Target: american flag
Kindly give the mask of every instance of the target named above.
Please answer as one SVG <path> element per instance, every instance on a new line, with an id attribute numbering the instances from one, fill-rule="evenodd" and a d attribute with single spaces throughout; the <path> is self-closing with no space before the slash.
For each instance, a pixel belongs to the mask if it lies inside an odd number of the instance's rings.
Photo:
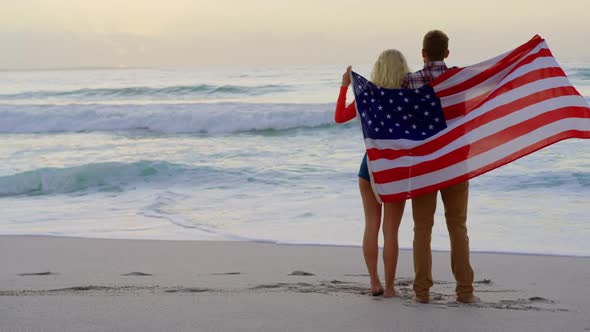
<path id="1" fill-rule="evenodd" d="M 571 84 L 541 37 L 535 36 L 528 42 L 513 50 L 491 59 L 468 67 L 450 69 L 430 84 L 416 90 L 379 88 L 353 71 L 352 78 L 356 107 L 362 126 L 368 158 L 368 165 L 374 190 L 382 202 L 403 200 L 441 189 L 485 173 L 561 140 L 569 138 L 590 138 L 590 109 L 586 101 Z"/>

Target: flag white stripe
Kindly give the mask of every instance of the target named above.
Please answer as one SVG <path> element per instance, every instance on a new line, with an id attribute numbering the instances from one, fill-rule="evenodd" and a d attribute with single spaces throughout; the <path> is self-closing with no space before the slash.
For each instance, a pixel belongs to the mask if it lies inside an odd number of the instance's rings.
<path id="1" fill-rule="evenodd" d="M 397 194 L 430 186 L 453 179 L 493 163 L 500 159 L 504 158 L 529 146 L 535 144 L 559 133 L 571 130 L 576 130 L 587 131 L 590 127 L 590 118 L 566 118 L 539 128 L 529 133 L 502 145 L 460 163 L 426 174 L 410 178 L 383 184 L 374 184 L 381 195 L 386 195 Z"/>
<path id="2" fill-rule="evenodd" d="M 521 63 L 526 57 L 526 56 L 510 66 L 499 72 L 485 81 L 465 91 L 462 91 L 453 95 L 447 96 L 441 98 L 441 105 L 445 108 L 449 106 L 464 102 L 471 99 L 479 96 L 485 93 L 498 86 L 501 81 L 505 78 L 510 71 Z M 531 52 L 527 56 L 538 52 L 542 49 L 536 49 Z M 557 66 L 554 61 L 551 67 Z M 434 92 L 440 91 L 437 87 Z M 538 48 L 543 45 L 539 45 Z"/>
<path id="3" fill-rule="evenodd" d="M 556 98 L 550 99 L 521 109 L 504 117 L 495 120 L 471 131 L 451 142 L 435 152 L 429 154 L 424 156 L 406 156 L 395 159 L 396 167 L 405 167 L 417 164 L 426 161 L 433 160 L 462 147 L 473 143 L 503 130 L 509 127 L 540 115 L 554 110 L 558 108 L 571 106 L 578 107 L 585 107 L 586 105 L 584 98 L 577 96 L 564 96 Z M 370 161 L 373 172 L 376 172 L 391 169 L 391 161 L 386 159 L 379 159 L 381 160 Z"/>
<path id="4" fill-rule="evenodd" d="M 443 135 L 450 130 L 498 107 L 516 100 L 536 92 L 552 88 L 571 86 L 568 79 L 564 77 L 553 77 L 546 79 L 538 80 L 507 92 L 499 95 L 480 106 L 464 116 L 447 122 L 447 129 L 438 133 L 427 139 L 422 141 L 417 141 L 405 139 L 387 140 L 375 140 L 368 138 L 364 139 L 367 149 L 373 148 L 380 149 L 408 149 L 425 144 L 430 141 L 434 140 Z"/>
<path id="5" fill-rule="evenodd" d="M 465 81 L 479 74 L 483 71 L 489 68 L 513 51 L 509 51 L 494 58 L 466 67 L 458 73 L 449 78 L 443 82 L 439 83 L 435 88 L 436 91 L 441 91 Z"/>
<path id="6" fill-rule="evenodd" d="M 498 86 L 500 87 L 505 84 L 532 72 L 540 69 L 555 68 L 560 68 L 559 64 L 555 60 L 553 57 L 548 56 L 546 57 L 540 57 L 536 59 L 532 62 L 528 64 L 524 65 L 508 75 L 505 78 L 498 82 Z"/>
<path id="7" fill-rule="evenodd" d="M 509 55 L 513 51 L 509 51 L 499 56 L 481 63 L 466 67 L 460 72 L 454 75 L 445 81 L 440 83 L 434 87 L 435 92 L 446 90 L 446 89 L 461 83 L 479 74 L 488 69 L 504 58 Z M 535 53 L 539 51 L 543 48 L 547 48 L 546 42 L 542 42 L 529 52 L 529 54 Z M 524 58 L 525 56 L 521 57 Z"/>
<path id="8" fill-rule="evenodd" d="M 494 82 L 485 82 L 486 86 L 481 85 L 469 90 L 462 95 L 457 94 L 449 97 L 443 97 L 441 100 L 441 104 L 444 108 L 467 101 L 480 96 L 483 94 L 489 94 L 506 84 L 527 74 L 535 70 L 551 68 L 559 68 L 559 66 L 552 57 L 543 57 L 535 60 L 531 64 L 524 65 L 500 80 L 499 81 L 496 77 Z"/>

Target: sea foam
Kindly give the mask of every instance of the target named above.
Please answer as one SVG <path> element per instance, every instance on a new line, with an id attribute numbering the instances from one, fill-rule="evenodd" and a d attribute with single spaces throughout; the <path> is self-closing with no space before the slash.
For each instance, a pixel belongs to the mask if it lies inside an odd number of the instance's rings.
<path id="1" fill-rule="evenodd" d="M 111 162 L 90 164 L 64 168 L 42 168 L 11 175 L 0 177 L 0 197 L 27 195 L 40 195 L 68 193 L 92 189 L 110 191 L 119 191 L 125 186 L 133 185 L 143 182 L 152 182 L 162 178 L 183 174 L 187 169 L 181 165 L 160 161 L 139 161 L 132 163 Z M 203 169 L 204 174 L 209 170 Z"/>
<path id="2" fill-rule="evenodd" d="M 92 101 L 113 100 L 142 99 L 174 100 L 178 99 L 212 97 L 235 96 L 258 96 L 275 93 L 289 91 L 293 88 L 289 85 L 272 84 L 251 86 L 241 85 L 224 85 L 198 84 L 196 85 L 183 85 L 159 87 L 139 86 L 132 86 L 113 88 L 85 88 L 69 90 L 49 90 L 27 91 L 5 94 L 0 94 L 0 100 L 31 100 L 66 99 Z"/>
<path id="3" fill-rule="evenodd" d="M 0 133 L 36 133 L 69 132 L 144 130 L 165 133 L 197 133 L 218 134 L 257 130 L 279 130 L 306 127 L 316 127 L 333 123 L 333 104 L 302 104 L 242 103 L 181 103 L 179 104 L 128 104 L 124 105 L 110 104 L 27 105 L 0 105 Z"/>

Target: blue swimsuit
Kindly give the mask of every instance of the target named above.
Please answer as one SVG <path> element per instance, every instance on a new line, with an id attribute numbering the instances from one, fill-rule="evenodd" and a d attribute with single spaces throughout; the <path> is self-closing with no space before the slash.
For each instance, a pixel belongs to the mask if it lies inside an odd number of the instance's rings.
<path id="1" fill-rule="evenodd" d="M 370 177 L 367 164 L 367 154 L 365 153 L 364 157 L 363 157 L 361 165 L 358 173 L 358 177 L 365 179 L 368 181 L 370 181 Z"/>

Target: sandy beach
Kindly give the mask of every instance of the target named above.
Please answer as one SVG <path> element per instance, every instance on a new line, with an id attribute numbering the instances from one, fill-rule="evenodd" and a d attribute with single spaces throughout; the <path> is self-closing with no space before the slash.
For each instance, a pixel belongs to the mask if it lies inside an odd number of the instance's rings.
<path id="1" fill-rule="evenodd" d="M 417 304 L 412 299 L 412 264 L 410 251 L 401 251 L 397 282 L 398 297 L 391 299 L 370 296 L 360 248 L 317 246 L 288 246 L 265 243 L 237 242 L 110 240 L 48 237 L 2 236 L 0 240 L 0 331 L 335 331 L 589 331 L 590 258 L 490 254 L 473 254 L 472 259 L 476 275 L 476 292 L 482 301 L 474 306 L 455 303 L 448 251 L 435 253 L 433 270 L 435 281 L 431 304 Z"/>

